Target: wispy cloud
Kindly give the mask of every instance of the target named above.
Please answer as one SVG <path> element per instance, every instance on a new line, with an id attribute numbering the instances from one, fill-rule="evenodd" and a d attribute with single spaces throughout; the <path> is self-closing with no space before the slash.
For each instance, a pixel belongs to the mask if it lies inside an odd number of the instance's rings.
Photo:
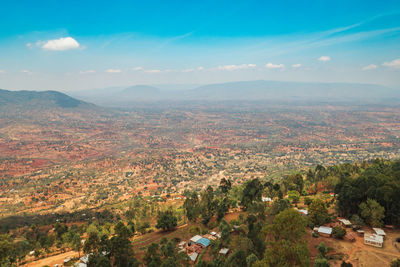
<path id="1" fill-rule="evenodd" d="M 392 61 L 388 62 L 385 62 L 381 65 L 383 66 L 393 68 L 400 68 L 400 58 L 396 59 Z"/>
<path id="2" fill-rule="evenodd" d="M 137 66 L 138 67 L 133 67 L 132 70 L 135 71 L 142 71 L 143 69 L 143 67 Z"/>
<path id="3" fill-rule="evenodd" d="M 0 69 L 0 74 L 3 73 L 5 73 L 5 71 Z"/>
<path id="4" fill-rule="evenodd" d="M 107 69 L 106 72 L 109 73 L 120 73 L 123 72 L 119 69 Z"/>
<path id="5" fill-rule="evenodd" d="M 67 38 L 62 38 L 50 40 L 46 41 L 41 47 L 45 50 L 56 51 L 63 51 L 67 50 L 76 49 L 80 47 L 80 45 L 74 38 L 70 37 L 65 37 Z M 28 46 L 29 42 L 27 45 Z"/>
<path id="6" fill-rule="evenodd" d="M 331 57 L 329 56 L 322 56 L 318 58 L 319 61 L 326 62 L 331 60 Z"/>
<path id="7" fill-rule="evenodd" d="M 265 68 L 270 69 L 280 69 L 284 68 L 284 64 L 279 64 L 267 63 L 265 66 Z"/>
<path id="8" fill-rule="evenodd" d="M 152 69 L 150 70 L 144 70 L 144 72 L 149 73 L 161 73 L 162 71 L 158 69 Z"/>
<path id="9" fill-rule="evenodd" d="M 80 71 L 80 74 L 87 74 L 96 73 L 96 71 L 92 70 L 87 70 L 85 71 Z"/>
<path id="10" fill-rule="evenodd" d="M 376 69 L 378 68 L 378 66 L 374 64 L 370 64 L 370 65 L 365 66 L 361 69 L 364 71 Z"/>
<path id="11" fill-rule="evenodd" d="M 257 66 L 254 64 L 242 64 L 240 65 L 225 65 L 219 66 L 218 65 L 217 70 L 231 71 L 243 69 L 249 69 L 254 68 Z"/>
<path id="12" fill-rule="evenodd" d="M 297 63 L 299 64 L 293 64 L 292 67 L 295 68 L 299 68 L 303 65 L 301 64 Z"/>

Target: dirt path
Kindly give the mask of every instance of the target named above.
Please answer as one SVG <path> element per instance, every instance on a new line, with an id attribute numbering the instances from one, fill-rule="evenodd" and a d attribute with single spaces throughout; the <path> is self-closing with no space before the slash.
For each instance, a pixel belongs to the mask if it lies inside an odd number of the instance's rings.
<path id="1" fill-rule="evenodd" d="M 53 266 L 56 264 L 60 264 L 59 265 L 63 264 L 64 259 L 69 257 L 71 258 L 78 257 L 78 252 L 72 251 L 68 251 L 70 252 L 67 252 L 52 256 L 42 259 L 28 263 L 21 266 L 30 267 L 41 267 L 47 265 L 52 267 Z"/>

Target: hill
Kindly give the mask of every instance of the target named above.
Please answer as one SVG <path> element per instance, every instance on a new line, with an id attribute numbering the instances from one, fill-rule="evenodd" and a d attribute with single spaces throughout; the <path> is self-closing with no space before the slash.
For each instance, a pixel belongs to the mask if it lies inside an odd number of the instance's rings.
<path id="1" fill-rule="evenodd" d="M 65 94 L 55 91 L 45 91 L 41 92 L 35 91 L 11 91 L 0 89 L 0 110 L 18 106 L 28 108 L 68 108 L 87 107 L 91 105 L 80 100 L 71 97 Z"/>

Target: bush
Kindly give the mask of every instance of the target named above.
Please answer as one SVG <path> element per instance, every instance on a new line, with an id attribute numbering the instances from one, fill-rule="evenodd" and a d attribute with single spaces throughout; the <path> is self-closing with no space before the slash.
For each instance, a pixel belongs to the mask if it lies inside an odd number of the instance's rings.
<path id="1" fill-rule="evenodd" d="M 346 234 L 346 230 L 342 227 L 334 227 L 332 231 L 333 236 L 338 239 L 343 239 Z"/>

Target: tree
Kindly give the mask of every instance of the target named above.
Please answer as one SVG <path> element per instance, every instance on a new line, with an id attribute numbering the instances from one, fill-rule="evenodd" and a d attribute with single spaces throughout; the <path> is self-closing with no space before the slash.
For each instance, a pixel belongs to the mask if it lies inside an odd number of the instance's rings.
<path id="1" fill-rule="evenodd" d="M 308 217 L 311 222 L 315 225 L 322 225 L 328 222 L 329 220 L 329 216 L 328 211 L 325 204 L 321 199 L 317 198 L 315 198 L 310 205 L 309 210 L 309 215 Z"/>
<path id="2" fill-rule="evenodd" d="M 293 203 L 298 203 L 300 199 L 300 193 L 298 191 L 292 190 L 293 191 L 288 191 L 288 196 L 289 200 Z"/>
<path id="3" fill-rule="evenodd" d="M 361 217 L 364 218 L 367 223 L 368 224 L 373 227 L 381 227 L 383 224 L 383 220 L 385 216 L 384 214 L 385 210 L 376 200 L 371 199 L 367 199 L 367 201 L 360 204 L 360 209 Z"/>
<path id="4" fill-rule="evenodd" d="M 314 267 L 330 267 L 330 265 L 329 261 L 325 258 L 317 258 L 314 263 Z"/>
<path id="5" fill-rule="evenodd" d="M 288 199 L 280 199 L 275 201 L 274 201 L 271 207 L 271 214 L 274 215 L 278 214 L 288 208 L 293 207 Z"/>
<path id="6" fill-rule="evenodd" d="M 263 187 L 260 181 L 257 178 L 250 181 L 246 182 L 245 187 L 242 194 L 241 205 L 246 209 L 247 209 L 254 203 L 252 202 L 259 201 L 260 203 L 262 195 Z"/>
<path id="7" fill-rule="evenodd" d="M 160 252 L 159 254 L 158 248 L 159 250 L 159 245 L 155 243 L 153 243 L 147 247 L 147 250 L 145 255 L 144 260 L 147 266 L 152 267 L 156 267 L 160 266 L 162 262 Z"/>
<path id="8" fill-rule="evenodd" d="M 335 238 L 339 239 L 343 239 L 346 234 L 346 229 L 345 229 L 342 227 L 334 227 L 332 231 L 332 234 Z"/>
<path id="9" fill-rule="evenodd" d="M 349 262 L 350 263 L 343 261 L 340 266 L 343 267 L 353 267 L 353 265 Z"/>
<path id="10" fill-rule="evenodd" d="M 198 195 L 197 192 L 189 192 L 187 196 L 183 205 L 183 206 L 185 210 L 186 217 L 191 221 L 195 221 L 198 217 L 200 212 Z"/>
<path id="11" fill-rule="evenodd" d="M 83 249 L 85 253 L 98 253 L 100 248 L 100 239 L 97 233 L 92 232 L 88 234 L 90 235 L 89 236 L 86 241 Z"/>
<path id="12" fill-rule="evenodd" d="M 219 225 L 219 229 L 221 232 L 221 239 L 227 244 L 229 244 L 231 239 L 230 238 L 231 228 L 230 224 L 223 219 L 220 223 Z"/>
<path id="13" fill-rule="evenodd" d="M 326 254 L 328 251 L 327 247 L 326 247 L 325 243 L 321 242 L 317 247 L 318 251 L 318 257 L 323 258 L 325 258 Z"/>
<path id="14" fill-rule="evenodd" d="M 253 264 L 257 261 L 258 261 L 258 259 L 256 255 L 252 253 L 253 254 L 251 254 L 248 256 L 246 258 L 247 267 L 252 267 Z"/>
<path id="15" fill-rule="evenodd" d="M 354 214 L 350 219 L 351 223 L 352 222 L 354 230 L 355 229 L 359 229 L 364 225 L 364 221 L 356 214 Z"/>
<path id="16" fill-rule="evenodd" d="M 80 235 L 79 234 L 75 232 L 73 236 L 71 241 L 71 245 L 72 249 L 78 252 L 78 256 L 80 259 L 80 252 L 82 248 L 82 244 Z"/>
<path id="17" fill-rule="evenodd" d="M 1 234 L 0 237 L 0 266 L 11 266 L 10 259 L 11 252 L 13 249 L 13 244 L 12 240 L 10 236 L 6 234 Z M 9 264 L 10 264 L 10 265 L 6 265 Z"/>
<path id="18" fill-rule="evenodd" d="M 306 232 L 306 221 L 297 210 L 291 209 L 286 209 L 277 215 L 270 226 L 267 226 L 266 233 L 269 241 L 269 245 L 265 253 L 264 259 L 255 266 L 309 266 L 310 264 L 309 250 L 306 241 L 302 240 Z"/>
<path id="19" fill-rule="evenodd" d="M 114 230 L 117 235 L 124 238 L 128 238 L 132 236 L 132 232 L 126 227 L 122 221 L 119 221 L 115 226 Z"/>
<path id="20" fill-rule="evenodd" d="M 167 231 L 174 229 L 177 225 L 177 217 L 173 214 L 172 210 L 168 210 L 164 212 L 161 212 L 159 216 L 157 221 L 156 228 L 158 229 L 169 230 Z"/>
<path id="21" fill-rule="evenodd" d="M 229 191 L 230 190 L 232 185 L 230 180 L 225 178 L 222 178 L 220 182 L 220 183 L 219 187 L 223 194 L 224 192 L 225 196 Z"/>
<path id="22" fill-rule="evenodd" d="M 400 267 L 400 257 L 399 259 L 392 261 L 390 267 Z"/>
<path id="23" fill-rule="evenodd" d="M 109 258 L 105 256 L 100 253 L 101 254 L 90 254 L 89 257 L 87 266 L 90 267 L 111 267 L 111 263 Z"/>

